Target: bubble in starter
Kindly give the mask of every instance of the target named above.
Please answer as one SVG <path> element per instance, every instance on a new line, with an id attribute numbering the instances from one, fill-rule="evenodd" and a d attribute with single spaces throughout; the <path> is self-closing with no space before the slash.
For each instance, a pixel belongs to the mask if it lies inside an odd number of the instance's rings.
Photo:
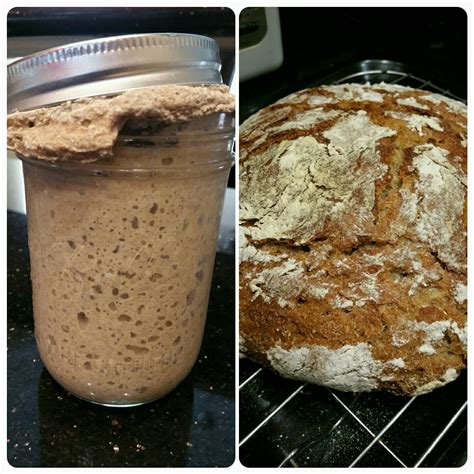
<path id="1" fill-rule="evenodd" d="M 86 326 L 88 322 L 88 319 L 84 312 L 79 312 L 77 315 L 78 323 L 79 321 L 79 326 L 82 327 Z"/>

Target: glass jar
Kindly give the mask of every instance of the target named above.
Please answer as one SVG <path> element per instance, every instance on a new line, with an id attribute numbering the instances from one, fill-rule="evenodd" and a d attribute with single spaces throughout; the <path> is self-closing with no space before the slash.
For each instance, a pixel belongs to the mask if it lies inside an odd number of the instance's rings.
<path id="1" fill-rule="evenodd" d="M 134 121 L 125 125 L 115 145 L 112 161 L 91 163 L 51 162 L 22 158 L 24 169 L 36 339 L 42 360 L 51 375 L 66 389 L 77 397 L 105 405 L 130 406 L 158 399 L 173 390 L 189 373 L 199 353 L 205 322 L 222 207 L 229 171 L 232 164 L 233 118 L 224 114 L 215 114 L 186 124 L 163 127 L 152 121 Z"/>

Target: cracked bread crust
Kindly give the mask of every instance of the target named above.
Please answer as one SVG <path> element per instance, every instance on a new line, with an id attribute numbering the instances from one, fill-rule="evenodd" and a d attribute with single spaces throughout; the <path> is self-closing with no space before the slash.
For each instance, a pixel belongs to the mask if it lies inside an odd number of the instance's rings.
<path id="1" fill-rule="evenodd" d="M 282 375 L 347 391 L 387 390 L 401 394 L 421 394 L 454 380 L 466 365 L 466 133 L 466 108 L 463 104 L 430 92 L 385 84 L 368 85 L 347 84 L 309 89 L 290 95 L 249 118 L 240 128 L 240 327 L 243 353 L 273 368 Z"/>

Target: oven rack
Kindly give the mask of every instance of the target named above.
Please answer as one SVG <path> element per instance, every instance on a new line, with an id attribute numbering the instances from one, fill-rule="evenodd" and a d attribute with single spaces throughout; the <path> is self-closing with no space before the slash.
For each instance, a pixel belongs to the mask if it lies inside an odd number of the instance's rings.
<path id="1" fill-rule="evenodd" d="M 240 460 L 245 467 L 407 467 L 461 466 L 466 461 L 467 411 L 467 389 L 466 374 L 462 373 L 457 380 L 429 394 L 411 397 L 403 397 L 381 392 L 350 394 L 308 384 L 284 379 L 244 358 L 240 364 Z M 384 60 L 366 60 L 309 85 L 308 87 L 324 84 L 339 84 L 347 82 L 366 83 L 384 82 L 433 91 L 463 102 L 465 100 L 429 81 L 411 74 L 402 64 Z"/>

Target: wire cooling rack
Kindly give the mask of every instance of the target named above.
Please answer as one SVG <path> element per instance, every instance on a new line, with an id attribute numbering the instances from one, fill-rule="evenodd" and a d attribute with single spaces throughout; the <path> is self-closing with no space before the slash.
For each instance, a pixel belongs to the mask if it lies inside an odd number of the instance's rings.
<path id="1" fill-rule="evenodd" d="M 410 397 L 397 396 L 382 392 L 351 394 L 284 379 L 244 358 L 240 365 L 240 459 L 243 465 L 251 467 L 455 467 L 463 465 L 467 458 L 467 375 L 463 372 L 456 381 L 425 395 Z M 363 83 L 385 82 L 429 90 L 463 101 L 460 97 L 406 71 L 403 65 L 389 61 L 368 60 L 309 85 L 352 82 Z"/>

